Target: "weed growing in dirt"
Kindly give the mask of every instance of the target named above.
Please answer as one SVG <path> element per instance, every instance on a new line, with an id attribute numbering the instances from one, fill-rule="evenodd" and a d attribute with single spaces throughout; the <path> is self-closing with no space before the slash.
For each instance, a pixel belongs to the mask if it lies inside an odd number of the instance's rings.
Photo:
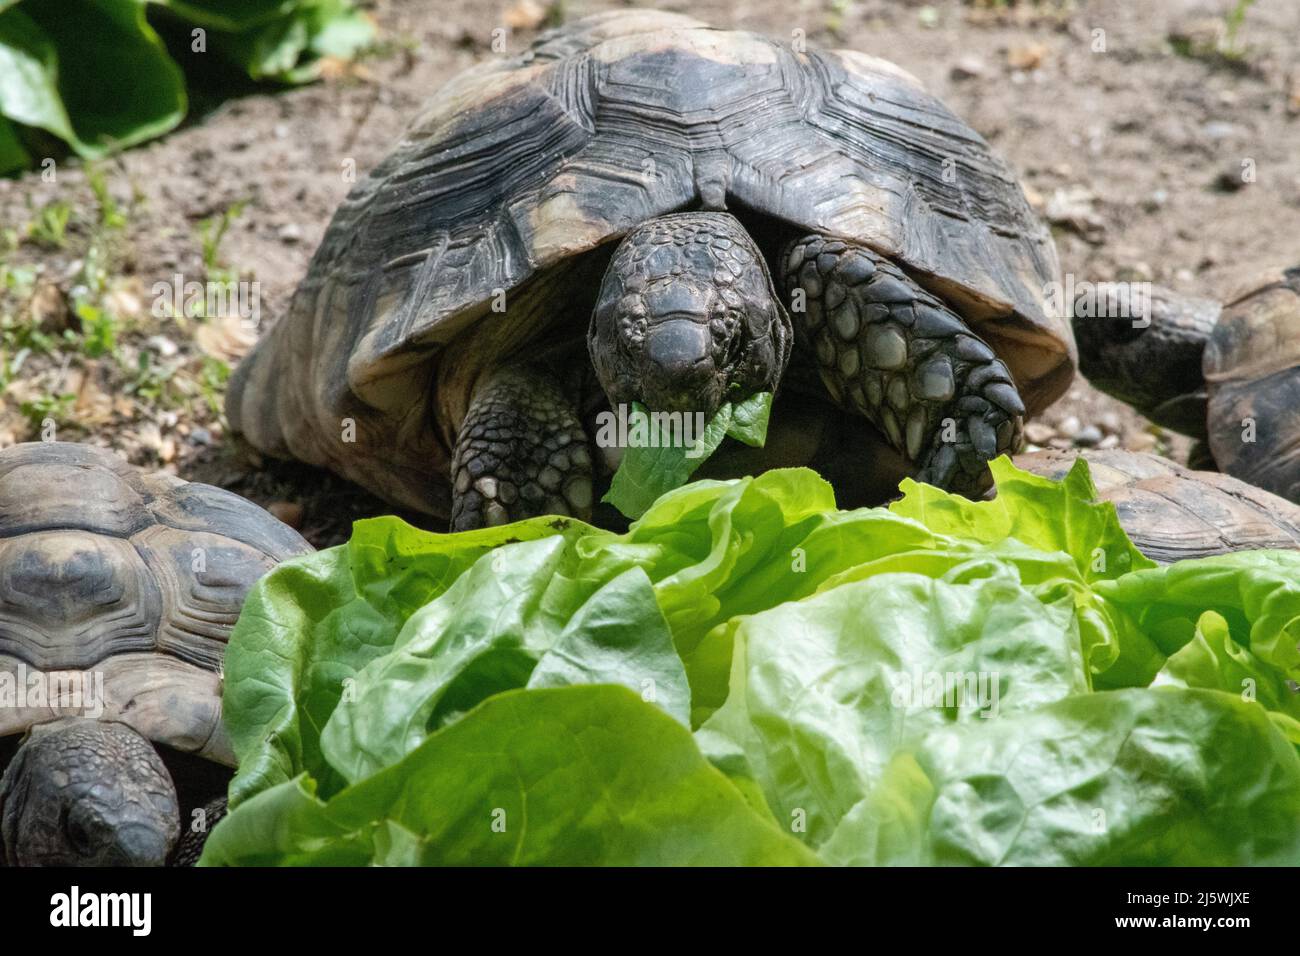
<path id="1" fill-rule="evenodd" d="M 70 423 L 70 414 L 77 397 L 75 393 L 60 393 L 49 395 L 38 395 L 21 403 L 20 410 L 34 431 L 42 430 L 47 422 L 51 422 L 60 427 Z"/>
<path id="2" fill-rule="evenodd" d="M 147 307 L 142 277 L 133 276 L 130 226 L 142 197 L 134 188 L 124 192 L 111 167 L 86 166 L 80 185 L 64 187 L 57 199 L 29 212 L 28 221 L 0 232 L 0 445 L 56 432 L 60 438 L 77 438 L 111 432 L 114 444 L 140 463 L 170 463 L 191 428 L 223 428 L 221 409 L 230 368 L 226 361 L 209 356 L 187 317 Z M 197 224 L 192 243 L 207 283 L 233 283 L 241 276 L 221 258 L 221 242 L 246 205 L 242 201 Z M 211 305 L 194 317 L 201 323 L 223 317 L 207 315 Z"/>
<path id="3" fill-rule="evenodd" d="M 1255 0 L 1237 0 L 1236 4 L 1225 16 L 1225 36 L 1219 52 L 1231 59 L 1240 59 L 1244 57 L 1245 50 L 1238 44 L 1238 36 L 1248 10 L 1254 4 Z"/>
<path id="4" fill-rule="evenodd" d="M 1210 20 L 1199 29 L 1191 29 L 1173 34 L 1166 38 L 1174 54 L 1238 72 L 1246 72 L 1249 68 L 1249 50 L 1241 40 L 1240 34 L 1247 15 L 1256 0 L 1236 0 L 1232 7 L 1224 14 L 1221 21 Z"/>
<path id="5" fill-rule="evenodd" d="M 232 204 L 219 214 L 200 221 L 197 226 L 203 264 L 207 281 L 223 283 L 237 281 L 239 277 L 238 272 L 225 266 L 219 257 L 220 245 L 231 224 L 240 216 L 247 205 L 247 200 L 241 200 Z"/>
<path id="6" fill-rule="evenodd" d="M 27 233 L 28 238 L 37 244 L 49 249 L 59 250 L 65 247 L 67 238 L 66 233 L 73 211 L 70 204 L 62 200 L 54 200 L 42 206 L 28 226 Z"/>

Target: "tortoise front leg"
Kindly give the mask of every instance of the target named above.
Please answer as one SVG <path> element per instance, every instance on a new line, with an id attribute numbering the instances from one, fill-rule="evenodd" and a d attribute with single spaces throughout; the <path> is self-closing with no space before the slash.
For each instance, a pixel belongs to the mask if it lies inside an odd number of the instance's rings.
<path id="1" fill-rule="evenodd" d="M 940 300 L 922 289 L 892 262 L 864 247 L 812 234 L 788 245 L 783 259 L 784 283 L 797 338 L 812 349 L 824 383 L 837 403 L 868 418 L 917 469 L 917 479 L 973 497 L 988 488 L 987 462 L 999 454 L 1012 452 L 1020 446 L 1024 407 L 1009 370 L 963 320 Z"/>
<path id="2" fill-rule="evenodd" d="M 453 491 L 451 530 L 458 531 L 500 524 L 544 514 L 570 515 L 588 521 L 592 505 L 591 459 L 586 434 L 575 406 L 552 373 L 536 366 L 514 365 L 488 373 L 475 390 L 455 448 L 451 476 Z"/>

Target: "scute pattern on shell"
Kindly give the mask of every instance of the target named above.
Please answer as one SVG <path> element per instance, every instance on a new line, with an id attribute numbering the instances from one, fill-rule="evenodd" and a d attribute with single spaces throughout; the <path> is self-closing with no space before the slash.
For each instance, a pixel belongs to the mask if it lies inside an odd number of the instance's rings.
<path id="1" fill-rule="evenodd" d="M 161 474 L 145 476 L 106 450 L 70 443 L 30 443 L 0 451 L 0 674 L 54 677 L 72 671 L 102 676 L 105 701 L 82 701 L 83 711 L 103 703 L 106 719 L 120 719 L 152 739 L 228 762 L 234 761 L 220 726 L 220 665 L 229 636 L 251 584 L 282 560 L 311 551 L 305 540 L 256 505 L 226 491 Z M 34 722 L 75 712 L 65 703 L 57 709 L 38 705 L 0 708 L 0 736 L 23 731 Z"/>
<path id="2" fill-rule="evenodd" d="M 1208 392 L 1207 423 L 1208 441 L 1219 469 L 1295 502 L 1300 502 L 1300 266 L 1278 271 L 1247 294 L 1226 305 L 1207 342 L 1203 363 Z"/>
<path id="3" fill-rule="evenodd" d="M 1045 311 L 1046 286 L 1060 277 L 1051 236 L 1030 210 L 1014 176 L 982 138 L 896 66 L 851 51 L 797 50 L 786 42 L 745 32 L 714 30 L 682 16 L 635 10 L 581 20 L 546 35 L 522 56 L 486 63 L 451 80 L 410 127 L 397 147 L 341 204 L 286 315 L 241 364 L 231 381 L 227 408 L 233 428 L 261 451 L 326 466 L 402 504 L 444 516 L 448 511 L 450 449 L 478 372 L 502 358 L 490 344 L 456 352 L 453 376 L 438 365 L 446 345 L 483 323 L 533 323 L 495 339 L 517 348 L 521 338 L 546 336 L 545 322 L 574 299 L 563 264 L 657 216 L 726 200 L 800 229 L 860 241 L 906 265 L 974 323 L 1010 366 L 1031 413 L 1054 400 L 1067 384 L 1076 358 L 1066 317 Z M 511 305 L 504 316 L 489 309 L 500 292 Z"/>
<path id="4" fill-rule="evenodd" d="M 1268 492 L 1224 474 L 1190 470 L 1159 456 L 1118 450 L 1096 450 L 1077 453 L 1051 450 L 1022 454 L 1013 459 L 1017 466 L 1059 481 L 1071 469 L 1078 454 L 1085 457 L 1100 498 L 1114 503 L 1122 526 L 1141 552 L 1160 563 L 1251 549 L 1300 549 L 1300 507 Z"/>

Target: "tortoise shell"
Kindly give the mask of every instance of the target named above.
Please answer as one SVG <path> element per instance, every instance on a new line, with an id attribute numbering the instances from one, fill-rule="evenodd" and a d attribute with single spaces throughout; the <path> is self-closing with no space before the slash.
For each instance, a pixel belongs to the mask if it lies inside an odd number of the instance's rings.
<path id="1" fill-rule="evenodd" d="M 0 707 L 0 737 L 25 732 L 30 726 L 58 717 L 85 715 L 123 722 L 151 740 L 231 766 L 236 762 L 221 722 L 221 660 L 250 585 L 280 561 L 313 550 L 298 534 L 254 504 L 231 493 L 164 474 L 144 475 L 106 450 L 72 443 L 36 442 L 0 451 L 0 695 L 13 697 Z"/>
<path id="2" fill-rule="evenodd" d="M 1300 266 L 1273 272 L 1246 293 L 1226 305 L 1210 336 L 1202 359 L 1208 395 L 1207 422 L 1208 441 L 1216 463 L 1223 470 L 1295 502 L 1300 502 Z"/>
<path id="3" fill-rule="evenodd" d="M 1193 471 L 1155 455 L 1112 449 L 1078 453 L 1047 450 L 1017 455 L 1013 461 L 1019 467 L 1059 481 L 1072 467 L 1078 454 L 1085 456 L 1100 499 L 1114 502 L 1121 525 L 1141 552 L 1161 563 L 1251 549 L 1300 549 L 1300 507 L 1236 478 L 1215 472 Z"/>
<path id="4" fill-rule="evenodd" d="M 715 30 L 685 15 L 639 11 L 600 14 L 545 34 L 523 55 L 493 60 L 459 75 L 437 94 L 388 157 L 355 187 L 337 211 L 286 316 L 268 333 L 232 377 L 227 408 L 234 429 L 261 451 L 330 468 L 402 504 L 445 517 L 449 509 L 448 464 L 477 377 L 505 357 L 567 341 L 580 348 L 603 268 L 618 239 L 647 219 L 694 208 L 725 208 L 802 230 L 859 241 L 893 258 L 960 311 L 1010 366 L 1031 414 L 1057 398 L 1073 374 L 1075 351 L 1068 320 L 1045 305 L 1060 271 L 1051 237 L 1029 207 L 1013 174 L 980 137 L 897 66 L 853 51 L 816 50 L 749 32 Z"/>

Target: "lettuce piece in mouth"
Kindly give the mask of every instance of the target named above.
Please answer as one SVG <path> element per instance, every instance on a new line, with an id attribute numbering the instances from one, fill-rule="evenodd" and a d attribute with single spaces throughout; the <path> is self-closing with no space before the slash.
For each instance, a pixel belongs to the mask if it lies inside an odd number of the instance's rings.
<path id="1" fill-rule="evenodd" d="M 650 411 L 639 403 L 632 403 L 631 435 L 640 437 L 624 449 L 622 460 L 603 499 L 629 518 L 640 518 L 660 496 L 685 484 L 693 472 L 715 452 L 725 437 L 731 437 L 755 447 L 761 447 L 765 441 L 773 396 L 772 392 L 761 392 L 739 403 L 725 402 L 701 432 L 690 442 L 683 441 L 683 434 L 674 435 L 671 420 Z"/>
<path id="2" fill-rule="evenodd" d="M 225 719 L 241 767 L 231 788 L 231 815 L 212 832 L 205 863 L 883 863 L 1233 863 L 1300 861 L 1300 706 L 1289 682 L 1300 678 L 1300 553 L 1256 552 L 1156 566 L 1132 548 L 1110 505 L 1098 502 L 1083 463 L 1058 484 L 997 461 L 998 499 L 977 503 L 909 482 L 893 507 L 837 511 L 830 485 L 805 468 L 731 481 L 699 481 L 661 495 L 623 535 L 552 517 L 449 536 L 418 531 L 393 518 L 358 522 L 349 544 L 283 564 L 255 584 L 231 640 L 226 664 Z M 512 830 L 527 799 L 528 832 Z M 506 832 L 491 831 L 495 810 L 505 812 Z"/>

